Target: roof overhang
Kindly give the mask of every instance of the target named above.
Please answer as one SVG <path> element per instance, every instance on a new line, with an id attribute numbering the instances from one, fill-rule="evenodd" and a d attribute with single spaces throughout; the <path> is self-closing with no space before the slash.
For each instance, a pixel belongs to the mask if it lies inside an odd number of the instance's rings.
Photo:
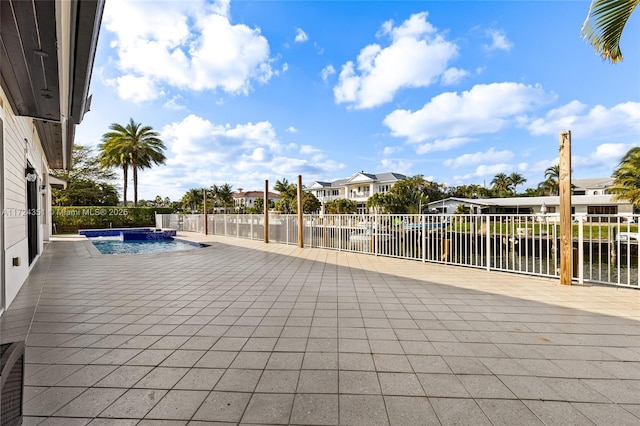
<path id="1" fill-rule="evenodd" d="M 49 185 L 53 188 L 66 189 L 67 187 L 67 181 L 59 178 L 53 175 L 49 175 L 48 180 Z"/>
<path id="2" fill-rule="evenodd" d="M 1 0 L 0 5 L 0 83 L 14 113 L 19 116 L 32 117 L 50 167 L 67 169 L 71 167 L 71 156 L 75 126 L 81 122 L 88 105 L 87 97 L 104 4 L 104 0 Z"/>

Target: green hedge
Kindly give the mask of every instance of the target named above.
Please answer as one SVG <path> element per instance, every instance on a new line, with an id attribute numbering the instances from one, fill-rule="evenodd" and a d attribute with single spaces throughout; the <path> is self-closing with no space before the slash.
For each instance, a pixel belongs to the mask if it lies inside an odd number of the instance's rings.
<path id="1" fill-rule="evenodd" d="M 168 214 L 173 213 L 173 209 L 164 207 L 107 207 L 99 206 L 97 207 L 52 207 L 52 214 L 54 229 L 54 233 L 62 234 L 65 233 L 75 233 L 80 229 L 93 229 L 143 227 L 155 227 L 155 213 L 162 214 Z"/>

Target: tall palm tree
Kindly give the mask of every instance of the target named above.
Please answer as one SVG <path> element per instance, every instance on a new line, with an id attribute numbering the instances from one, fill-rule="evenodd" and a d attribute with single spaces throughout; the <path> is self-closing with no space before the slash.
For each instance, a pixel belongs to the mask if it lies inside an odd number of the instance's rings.
<path id="1" fill-rule="evenodd" d="M 632 203 L 637 207 L 640 206 L 640 147 L 636 147 L 627 152 L 616 169 L 613 174 L 614 181 L 612 186 L 607 191 L 613 194 L 613 200 L 626 200 Z"/>
<path id="2" fill-rule="evenodd" d="M 581 29 L 581 34 L 594 48 L 599 55 L 605 60 L 615 63 L 623 60 L 623 56 L 620 48 L 620 41 L 625 26 L 630 16 L 636 7 L 640 2 L 640 0 L 592 0 L 587 17 Z"/>
<path id="3" fill-rule="evenodd" d="M 550 193 L 550 195 L 558 195 L 559 191 L 560 165 L 556 164 L 551 166 L 546 169 L 544 173 L 545 179 L 539 186 Z"/>
<path id="4" fill-rule="evenodd" d="M 510 191 L 511 183 L 509 177 L 504 173 L 499 173 L 494 176 L 491 182 L 492 188 L 495 193 L 499 196 L 503 197 Z"/>
<path id="5" fill-rule="evenodd" d="M 513 190 L 514 194 L 517 194 L 517 186 L 523 184 L 528 180 L 522 176 L 524 175 L 514 172 L 508 176 L 511 185 L 513 186 Z"/>
<path id="6" fill-rule="evenodd" d="M 126 195 L 127 177 L 127 171 L 130 165 L 133 173 L 134 197 L 134 206 L 137 206 L 138 198 L 138 170 L 149 168 L 154 165 L 163 164 L 166 159 L 164 152 L 166 148 L 158 133 L 149 126 L 143 126 L 131 119 L 126 126 L 113 122 L 109 127 L 110 131 L 103 135 L 102 142 L 99 147 L 102 152 L 101 156 L 105 165 L 119 165 L 123 168 L 124 180 L 124 191 Z"/>

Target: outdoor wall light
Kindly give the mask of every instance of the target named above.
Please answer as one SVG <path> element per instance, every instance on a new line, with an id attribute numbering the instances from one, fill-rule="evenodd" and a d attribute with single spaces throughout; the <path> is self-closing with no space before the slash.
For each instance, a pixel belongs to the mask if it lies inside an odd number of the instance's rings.
<path id="1" fill-rule="evenodd" d="M 36 181 L 38 176 L 37 175 L 36 170 L 29 165 L 25 170 L 25 178 L 27 182 L 34 182 Z"/>

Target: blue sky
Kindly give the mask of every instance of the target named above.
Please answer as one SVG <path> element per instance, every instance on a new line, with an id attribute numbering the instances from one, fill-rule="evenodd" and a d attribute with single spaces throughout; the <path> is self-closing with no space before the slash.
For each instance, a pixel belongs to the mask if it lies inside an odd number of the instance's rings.
<path id="1" fill-rule="evenodd" d="M 573 178 L 609 176 L 628 148 L 640 145 L 640 52 L 637 41 L 640 30 L 640 12 L 631 17 L 622 40 L 623 63 L 614 65 L 602 61 L 578 34 L 588 10 L 589 1 L 230 1 L 141 1 L 107 0 L 91 83 L 92 104 L 77 132 L 76 143 L 95 147 L 111 122 L 126 123 L 130 117 L 159 131 L 167 147 L 167 163 L 139 174 L 139 198 L 152 200 L 157 195 L 178 200 L 188 189 L 230 183 L 234 189 L 263 190 L 265 178 L 273 185 L 278 178 L 293 181 L 301 174 L 305 185 L 348 177 L 359 171 L 419 174 L 449 186 L 474 183 L 489 186 L 494 174 L 520 172 L 527 180 L 525 187 L 535 187 L 543 178 L 545 168 L 558 162 L 558 133 L 571 129 Z"/>

